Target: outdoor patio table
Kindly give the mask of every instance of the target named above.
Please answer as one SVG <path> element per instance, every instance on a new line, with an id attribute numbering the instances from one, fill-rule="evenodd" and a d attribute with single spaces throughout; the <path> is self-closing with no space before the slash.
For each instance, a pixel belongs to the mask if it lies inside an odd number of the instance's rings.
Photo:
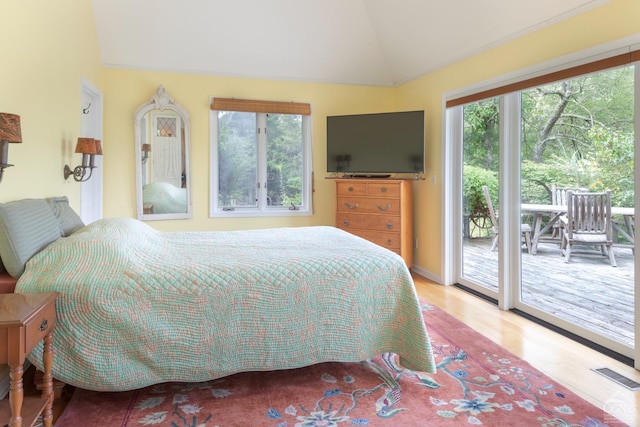
<path id="1" fill-rule="evenodd" d="M 532 229 L 532 248 L 531 253 L 536 255 L 537 249 L 537 245 L 542 235 L 550 230 L 553 225 L 567 210 L 567 205 L 535 204 L 523 203 L 521 206 L 521 212 L 529 212 L 534 213 L 534 221 Z M 613 221 L 613 228 L 631 243 L 627 245 L 619 245 L 615 244 L 614 246 L 622 246 L 634 249 L 634 230 L 633 226 L 634 208 L 626 207 L 612 207 L 612 216 L 622 216 L 624 221 L 624 227 L 621 227 L 617 222 Z M 546 213 L 551 219 L 542 227 L 542 221 Z"/>

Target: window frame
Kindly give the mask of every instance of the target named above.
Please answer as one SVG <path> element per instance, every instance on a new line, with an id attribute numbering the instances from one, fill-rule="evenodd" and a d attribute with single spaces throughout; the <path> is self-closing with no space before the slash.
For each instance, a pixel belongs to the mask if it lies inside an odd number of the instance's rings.
<path id="1" fill-rule="evenodd" d="M 218 111 L 231 111 L 224 109 L 219 110 L 213 109 L 215 97 L 211 97 L 212 108 L 210 110 L 210 196 L 209 217 L 215 218 L 263 217 L 284 217 L 309 216 L 313 214 L 312 203 L 312 182 L 313 178 L 312 155 L 312 126 L 310 114 L 299 114 L 302 118 L 302 150 L 303 160 L 302 169 L 303 182 L 301 187 L 302 193 L 302 204 L 294 209 L 287 206 L 273 206 L 267 204 L 267 191 L 262 183 L 266 183 L 267 176 L 266 157 L 266 133 L 262 131 L 258 134 L 258 181 L 261 185 L 258 191 L 258 202 L 256 207 L 236 207 L 232 210 L 226 210 L 218 204 L 219 173 L 218 134 Z M 267 114 L 287 114 L 278 112 L 245 111 L 256 113 L 256 126 L 262 129 L 266 128 Z"/>

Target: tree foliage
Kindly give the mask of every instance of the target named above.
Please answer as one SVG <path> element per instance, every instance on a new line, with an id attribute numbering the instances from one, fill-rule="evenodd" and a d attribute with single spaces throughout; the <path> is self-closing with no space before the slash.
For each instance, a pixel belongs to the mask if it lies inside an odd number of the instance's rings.
<path id="1" fill-rule="evenodd" d="M 259 164 L 260 140 L 257 136 L 257 115 L 253 113 L 223 111 L 219 113 L 218 128 L 218 143 L 219 205 L 224 206 L 255 206 L 257 202 L 257 193 Z M 267 178 L 267 201 L 270 206 L 279 206 L 300 205 L 302 201 L 303 159 L 302 117 L 298 115 L 282 114 L 267 114 L 266 158 Z"/>
<path id="2" fill-rule="evenodd" d="M 267 114 L 267 170 L 268 176 L 267 180 L 268 196 L 271 205 L 300 205 L 302 200 L 303 163 L 302 116 L 287 114 Z"/>
<path id="3" fill-rule="evenodd" d="M 634 206 L 634 66 L 626 66 L 526 90 L 520 93 L 522 106 L 521 175 L 522 198 L 524 202 L 550 203 L 550 185 L 588 187 L 592 192 L 611 188 L 613 204 L 619 206 Z M 479 168 L 498 173 L 499 135 L 499 98 L 493 98 L 464 106 L 464 139 L 465 183 L 464 194 L 466 214 L 473 210 L 477 194 L 477 177 L 486 177 L 488 185 L 493 185 L 493 180 L 472 168 Z"/>

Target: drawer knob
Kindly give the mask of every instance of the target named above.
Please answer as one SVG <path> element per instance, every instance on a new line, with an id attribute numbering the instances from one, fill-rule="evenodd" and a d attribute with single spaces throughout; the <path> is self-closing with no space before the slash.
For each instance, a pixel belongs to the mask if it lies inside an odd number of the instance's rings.
<path id="1" fill-rule="evenodd" d="M 344 220 L 343 223 L 344 226 L 349 226 L 349 222 L 348 220 Z"/>
<path id="2" fill-rule="evenodd" d="M 39 326 L 39 331 L 45 331 L 48 327 L 48 319 L 44 318 Z"/>
<path id="3" fill-rule="evenodd" d="M 390 222 L 388 223 L 387 224 L 387 229 L 391 229 L 393 228 L 393 224 Z"/>
<path id="4" fill-rule="evenodd" d="M 349 187 L 348 190 L 348 191 L 352 192 L 353 191 L 353 187 Z"/>
<path id="5" fill-rule="evenodd" d="M 358 203 L 356 203 L 352 205 L 347 202 L 344 202 L 345 206 L 349 209 L 354 209 L 358 208 Z"/>
<path id="6" fill-rule="evenodd" d="M 392 240 L 390 239 L 389 238 L 387 242 L 388 246 L 391 246 L 392 244 Z"/>
<path id="7" fill-rule="evenodd" d="M 387 211 L 392 207 L 391 204 L 389 204 L 385 207 L 381 206 L 378 204 L 376 204 L 376 207 L 381 211 Z"/>
<path id="8" fill-rule="evenodd" d="M 383 193 L 385 193 L 387 191 L 386 187 L 381 187 L 380 191 Z"/>

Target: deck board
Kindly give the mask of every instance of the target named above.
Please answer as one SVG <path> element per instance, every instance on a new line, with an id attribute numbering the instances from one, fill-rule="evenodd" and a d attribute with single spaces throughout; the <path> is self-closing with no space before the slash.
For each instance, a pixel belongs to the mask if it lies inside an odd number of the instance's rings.
<path id="1" fill-rule="evenodd" d="M 551 243 L 539 243 L 537 255 L 528 254 L 525 249 L 522 253 L 522 301 L 541 310 L 551 313 L 569 322 L 583 326 L 626 345 L 634 346 L 634 258 L 630 248 L 614 248 L 618 267 L 612 267 L 607 258 L 588 248 L 575 251 L 569 263 L 565 263 L 557 244 Z M 471 279 L 492 290 L 497 292 L 498 262 L 498 251 L 490 251 L 491 239 L 476 239 L 464 240 L 464 277 Z"/>

